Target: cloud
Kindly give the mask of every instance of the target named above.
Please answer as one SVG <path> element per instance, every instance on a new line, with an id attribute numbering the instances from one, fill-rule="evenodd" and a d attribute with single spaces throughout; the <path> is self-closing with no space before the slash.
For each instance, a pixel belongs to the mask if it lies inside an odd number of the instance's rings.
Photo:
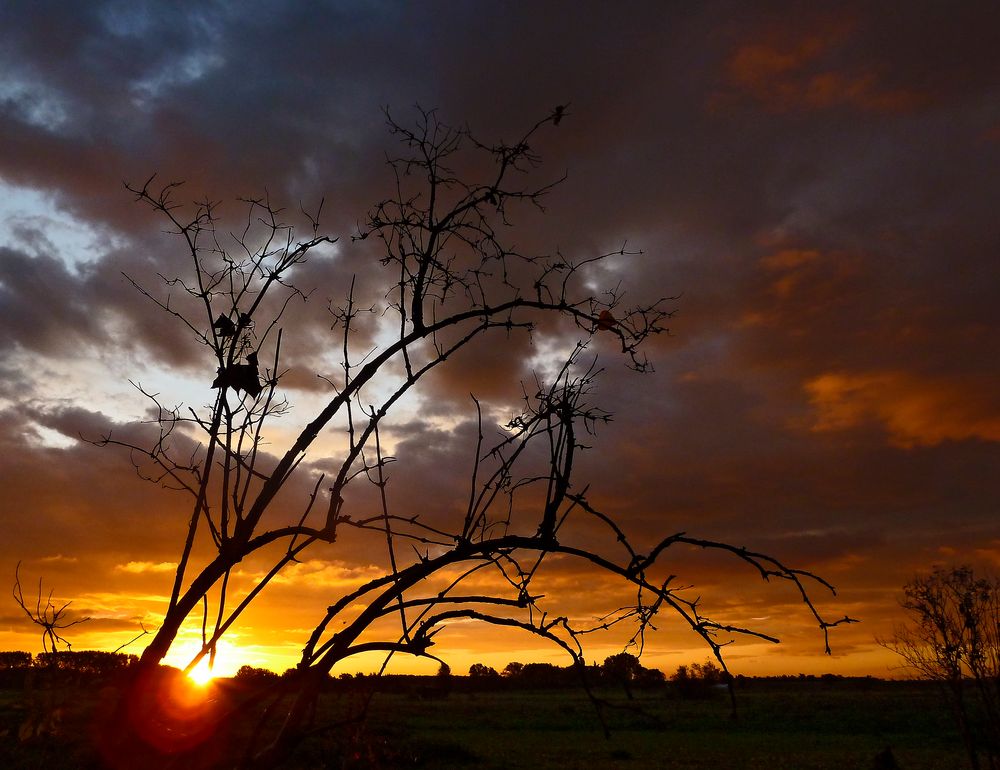
<path id="1" fill-rule="evenodd" d="M 511 140 L 557 104 L 571 102 L 566 120 L 531 143 L 544 161 L 534 179 L 569 178 L 546 198 L 546 212 L 523 210 L 504 234 L 521 252 L 585 258 L 628 244 L 645 252 L 587 277 L 599 288 L 621 284 L 629 304 L 679 294 L 671 334 L 650 341 L 656 373 L 636 378 L 600 339 L 592 348 L 604 370 L 593 400 L 614 414 L 579 455 L 573 487 L 616 518 L 641 550 L 676 531 L 743 544 L 835 578 L 843 605 L 871 625 L 835 633 L 871 666 L 870 629 L 894 617 L 896 588 L 919 567 L 943 558 L 993 558 L 1000 463 L 996 211 L 998 187 L 996 7 L 975 3 L 951 6 L 847 3 L 827 10 L 786 3 L 581 5 L 569 16 L 557 6 L 446 6 L 433 17 L 407 4 L 135 5 L 101 0 L 87 4 L 9 3 L 1 7 L 0 174 L 6 199 L 0 242 L 0 507 L 10 532 L 0 545 L 0 569 L 22 561 L 66 593 L 125 619 L 162 610 L 191 500 L 137 478 L 126 454 L 81 443 L 108 433 L 141 445 L 159 436 L 129 378 L 185 411 L 211 402 L 215 362 L 193 334 L 136 291 L 122 273 L 205 328 L 210 320 L 173 279 L 190 277 L 185 241 L 123 189 L 121 180 L 186 180 L 177 201 L 219 200 L 223 243 L 246 219 L 240 198 L 268 193 L 294 225 L 325 196 L 324 225 L 340 242 L 294 271 L 294 284 L 310 296 L 285 311 L 281 364 L 291 408 L 267 435 L 266 452 L 277 454 L 322 407 L 342 378 L 340 335 L 329 312 L 354 284 L 359 305 L 376 309 L 356 322 L 357 360 L 384 336 L 393 280 L 373 239 L 353 244 L 348 237 L 374 203 L 393 193 L 385 156 L 400 149 L 384 126 L 383 106 L 405 124 L 416 101 L 491 143 Z M 518 404 L 521 382 L 548 365 L 572 334 L 560 323 L 542 323 L 535 336 L 492 334 L 435 371 L 384 428 L 392 509 L 437 523 L 460 519 L 468 500 L 476 428 L 470 391 L 482 398 L 488 440 Z M 273 640 L 287 660 L 286 627 L 308 628 L 333 594 L 384 569 L 384 541 L 346 530 L 291 571 L 241 631 Z M 748 580 L 745 564 L 674 548 L 662 566 L 710 592 L 714 607 L 734 618 L 763 618 L 791 641 L 796 667 L 817 642 L 794 597 Z M 268 515 L 275 521 L 297 520 L 319 475 L 341 457 L 346 441 L 330 429 Z M 582 569 L 555 560 L 548 575 L 552 589 L 579 618 L 592 610 Z M 621 558 L 614 536 L 581 515 L 572 537 Z M 352 515 L 379 511 L 376 488 L 359 476 L 347 495 Z M 236 593 L 269 566 L 260 560 L 232 579 Z M 178 458 L 196 451 L 198 433 L 176 432 Z M 518 512 L 529 527 L 537 511 L 526 498 Z M 746 648 L 758 666 L 778 666 L 755 648 Z M 294 57 L 274 40 L 296 40 Z"/>
<path id="2" fill-rule="evenodd" d="M 844 106 L 866 111 L 881 112 L 911 111 L 927 102 L 927 96 L 917 91 L 884 88 L 874 73 L 859 72 L 847 73 L 823 68 L 823 60 L 837 44 L 836 35 L 826 39 L 811 37 L 790 41 L 790 45 L 748 44 L 738 47 L 729 61 L 729 77 L 734 85 L 771 109 L 778 111 L 801 109 L 821 110 Z"/>
<path id="3" fill-rule="evenodd" d="M 44 563 L 53 563 L 57 562 L 76 563 L 79 561 L 78 557 L 70 556 L 66 556 L 60 553 L 58 554 L 42 557 L 41 560 Z"/>
<path id="4" fill-rule="evenodd" d="M 154 573 L 159 573 L 172 572 L 176 570 L 177 564 L 172 562 L 161 562 L 157 563 L 146 561 L 131 561 L 124 564 L 115 565 L 114 569 L 119 572 L 131 574 Z"/>
<path id="5" fill-rule="evenodd" d="M 959 98 L 991 68 L 984 58 L 989 42 L 980 25 L 992 14 L 974 3 L 953 14 L 931 10 L 910 15 L 907 24 L 899 27 L 899 10 L 890 3 L 875 7 L 849 3 L 830 9 L 802 9 L 792 18 L 773 7 L 734 34 L 736 41 L 724 67 L 728 88 L 714 93 L 710 101 L 715 108 L 733 104 L 738 93 L 773 112 L 846 110 L 881 114 L 903 114 Z M 914 67 L 916 57 L 923 58 L 923 67 Z M 965 46 L 961 56 L 955 56 L 956 46 Z"/>
<path id="6" fill-rule="evenodd" d="M 299 587 L 311 590 L 322 591 L 329 589 L 345 589 L 376 578 L 384 574 L 382 568 L 369 564 L 357 564 L 340 561 L 328 561 L 320 559 L 310 559 L 300 563 L 293 564 L 274 578 L 274 584 Z"/>
<path id="7" fill-rule="evenodd" d="M 6 320 L 0 332 L 0 348 L 10 351 L 15 346 L 51 353 L 59 352 L 68 353 L 83 343 L 99 343 L 107 339 L 94 309 L 81 293 L 79 282 L 64 266 L 61 261 L 49 256 L 30 257 L 22 252 L 0 248 L 0 312 Z"/>
<path id="8" fill-rule="evenodd" d="M 880 372 L 861 374 L 832 372 L 820 375 L 805 383 L 804 388 L 816 413 L 812 429 L 816 431 L 834 431 L 851 429 L 870 421 L 877 421 L 884 426 L 892 443 L 903 448 L 934 445 L 942 442 L 975 439 L 1000 442 L 1000 404 L 996 403 L 991 382 L 922 381 L 904 372 Z"/>

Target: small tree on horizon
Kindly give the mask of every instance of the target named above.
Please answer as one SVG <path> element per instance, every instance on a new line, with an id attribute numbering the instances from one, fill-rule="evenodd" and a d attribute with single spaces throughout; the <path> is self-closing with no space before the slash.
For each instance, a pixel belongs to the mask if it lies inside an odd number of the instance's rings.
<path id="1" fill-rule="evenodd" d="M 495 680 L 500 678 L 500 674 L 493 668 L 481 663 L 475 663 L 470 666 L 469 673 L 470 677 L 478 679 L 490 679 Z"/>
<path id="2" fill-rule="evenodd" d="M 72 600 L 58 604 L 52 600 L 54 593 L 51 589 L 46 596 L 43 591 L 43 581 L 39 578 L 37 589 L 37 597 L 32 608 L 29 600 L 25 598 L 20 578 L 20 561 L 15 567 L 15 578 L 12 590 L 14 601 L 33 624 L 41 629 L 43 653 L 50 656 L 50 660 L 57 656 L 59 644 L 64 645 L 67 651 L 72 651 L 72 644 L 60 634 L 67 629 L 89 621 L 90 617 L 80 617 L 71 620 L 67 615 Z"/>
<path id="3" fill-rule="evenodd" d="M 638 657 L 626 652 L 622 652 L 606 658 L 602 665 L 602 672 L 614 681 L 622 685 L 629 700 L 633 700 L 632 684 L 641 677 L 643 667 Z"/>
<path id="4" fill-rule="evenodd" d="M 960 730 L 973 768 L 1000 766 L 1000 577 L 977 575 L 971 567 L 962 565 L 949 567 L 937 566 L 929 574 L 917 575 L 904 586 L 901 605 L 909 617 L 909 622 L 895 626 L 892 636 L 875 641 L 902 657 L 906 666 L 919 676 L 940 683 Z"/>

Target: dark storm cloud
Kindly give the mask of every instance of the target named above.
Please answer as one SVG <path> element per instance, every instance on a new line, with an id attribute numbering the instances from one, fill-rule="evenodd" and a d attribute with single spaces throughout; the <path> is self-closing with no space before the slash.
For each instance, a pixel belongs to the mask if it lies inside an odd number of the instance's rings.
<path id="1" fill-rule="evenodd" d="M 64 353 L 82 340 L 98 342 L 103 336 L 98 319 L 93 317 L 93 310 L 79 293 L 77 281 L 59 260 L 46 256 L 30 257 L 20 252 L 0 247 L 0 313 L 4 320 L 0 333 L 0 349 L 7 351 L 21 347 L 48 353 Z"/>
<path id="2" fill-rule="evenodd" d="M 31 559 L 76 552 L 86 561 L 94 560 L 96 554 L 120 552 L 156 552 L 163 537 L 176 530 L 171 514 L 178 500 L 160 496 L 154 501 L 141 502 L 150 492 L 144 483 L 122 466 L 122 456 L 83 443 L 69 449 L 57 449 L 26 440 L 32 433 L 31 423 L 41 424 L 22 413 L 7 410 L 0 415 L 0 444 L 3 448 L 2 484 L 5 491 L 4 513 L 6 525 L 16 529 L 18 538 L 4 538 L 4 560 Z M 64 430 L 75 439 L 84 430 L 96 439 L 110 428 L 110 422 L 101 416 L 74 410 L 74 415 L 60 415 L 52 419 L 36 415 L 54 430 Z"/>
<path id="3" fill-rule="evenodd" d="M 214 370 L 204 351 L 133 289 L 122 272 L 165 297 L 156 274 L 177 275 L 185 255 L 152 213 L 131 202 L 121 180 L 186 179 L 180 198 L 222 200 L 226 228 L 242 218 L 235 196 L 268 193 L 291 213 L 326 196 L 325 225 L 341 240 L 335 252 L 309 261 L 294 278 L 310 301 L 289 306 L 283 349 L 292 391 L 327 391 L 339 341 L 326 307 L 341 302 L 355 274 L 362 304 L 385 302 L 384 274 L 370 241 L 352 244 L 348 236 L 373 203 L 391 193 L 384 153 L 396 151 L 380 108 L 408 123 L 417 102 L 488 140 L 512 139 L 559 103 L 571 102 L 567 120 L 538 139 L 539 181 L 570 175 L 548 199 L 546 216 L 520 212 L 510 239 L 526 251 L 586 258 L 628 244 L 645 252 L 595 276 L 603 284 L 622 284 L 630 303 L 681 293 L 671 335 L 650 341 L 657 374 L 636 378 L 601 339 L 600 404 L 616 413 L 578 467 L 599 506 L 620 515 L 641 544 L 678 529 L 772 551 L 797 565 L 829 570 L 852 604 L 886 610 L 885 591 L 948 550 L 958 558 L 993 559 L 1000 437 L 997 201 L 1000 160 L 998 12 L 990 3 L 846 3 L 828 9 L 793 3 L 546 3 L 529 5 L 446 3 L 24 3 L 0 9 L 0 180 L 47 191 L 56 207 L 114 235 L 89 262 L 71 265 L 38 228 L 0 246 L 0 370 L 6 393 L 29 398 L 34 373 L 9 363 L 12 354 L 31 354 L 55 371 L 70 358 L 113 349 L 189 372 Z M 86 523 L 98 517 L 135 532 L 142 561 L 175 558 L 166 501 L 149 526 L 135 527 L 129 511 L 149 508 L 148 489 L 121 477 L 120 459 L 86 446 L 59 450 L 22 442 L 39 424 L 68 436 L 101 427 L 99 414 L 37 406 L 3 412 L 5 510 L 37 510 L 8 554 L 68 551 L 46 542 L 46 526 L 80 533 L 80 548 L 104 553 L 108 547 Z M 429 516 L 461 510 L 468 488 L 473 393 L 496 406 L 516 401 L 536 355 L 564 329 L 546 323 L 533 338 L 496 336 L 457 357 L 427 381 L 426 414 L 461 421 L 454 431 L 418 422 L 393 427 L 399 457 L 391 486 Z M 732 564 L 701 571 L 707 583 L 743 573 Z M 359 336 L 374 341 L 379 317 L 371 316 Z M 698 572 L 692 556 L 676 559 Z"/>
<path id="4" fill-rule="evenodd" d="M 0 312 L 5 320 L 0 332 L 0 348 L 8 353 L 18 350 L 69 358 L 92 355 L 102 346 L 115 346 L 119 358 L 126 349 L 149 351 L 161 360 L 176 364 L 192 362 L 195 347 L 149 299 L 142 296 L 125 276 L 123 271 L 164 298 L 168 294 L 156 272 L 171 262 L 166 259 L 159 265 L 131 250 L 124 252 L 109 251 L 101 260 L 70 268 L 49 243 L 49 249 L 29 255 L 23 251 L 5 248 L 0 249 Z"/>

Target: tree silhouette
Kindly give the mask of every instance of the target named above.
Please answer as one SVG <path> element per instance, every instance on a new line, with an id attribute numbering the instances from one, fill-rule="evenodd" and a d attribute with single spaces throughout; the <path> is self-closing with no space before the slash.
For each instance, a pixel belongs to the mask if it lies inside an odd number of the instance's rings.
<path id="1" fill-rule="evenodd" d="M 629 700 L 633 700 L 632 683 L 640 678 L 643 667 L 637 657 L 627 652 L 623 652 L 607 657 L 604 661 L 602 667 L 603 672 L 612 680 L 622 685 Z"/>
<path id="2" fill-rule="evenodd" d="M 493 668 L 481 663 L 473 663 L 469 669 L 469 676 L 475 679 L 487 679 L 494 680 L 499 678 L 500 674 Z"/>
<path id="3" fill-rule="evenodd" d="M 883 646 L 899 654 L 918 675 L 941 683 L 961 732 L 973 767 L 978 769 L 985 762 L 988 768 L 1000 766 L 1000 580 L 994 577 L 977 576 L 969 566 L 936 567 L 930 574 L 917 576 L 904 586 L 902 605 L 911 622 L 896 627 L 891 638 L 878 640 Z"/>
<path id="4" fill-rule="evenodd" d="M 15 580 L 13 588 L 13 596 L 15 601 L 31 622 L 42 629 L 42 640 L 43 650 L 54 658 L 61 643 L 68 650 L 72 649 L 71 643 L 59 633 L 65 629 L 90 621 L 89 616 L 70 620 L 65 617 L 71 600 L 57 606 L 53 601 L 53 591 L 43 598 L 42 579 L 38 580 L 37 596 L 33 607 L 29 606 L 29 602 L 25 598 L 20 580 L 20 561 L 15 569 Z"/>
<path id="5" fill-rule="evenodd" d="M 168 407 L 149 390 L 160 434 L 151 447 L 108 435 L 98 443 L 129 448 L 140 474 L 188 494 L 192 503 L 170 600 L 161 625 L 141 657 L 119 713 L 156 681 L 153 673 L 190 616 L 201 615 L 204 642 L 187 669 L 215 653 L 219 641 L 280 573 L 313 549 L 334 549 L 346 531 L 369 537 L 368 553 L 384 553 L 386 573 L 334 596 L 305 640 L 295 673 L 276 682 L 262 720 L 275 723 L 273 731 L 258 730 L 234 764 L 257 768 L 277 765 L 314 724 L 317 699 L 334 665 L 362 652 L 433 657 L 435 638 L 450 622 L 469 621 L 532 633 L 564 650 L 584 677 L 583 639 L 593 631 L 631 623 L 633 641 L 638 647 L 656 613 L 669 609 L 705 641 L 721 663 L 721 647 L 738 634 L 777 642 L 764 633 L 711 620 L 657 565 L 668 549 L 685 544 L 727 552 L 767 578 L 792 583 L 824 633 L 843 620 L 824 621 L 809 599 L 805 582 L 828 583 L 764 554 L 679 533 L 668 534 L 647 552 L 636 549 L 614 516 L 592 504 L 586 484 L 573 480 L 575 464 L 597 426 L 611 417 L 594 403 L 599 370 L 593 340 L 613 341 L 625 364 L 640 373 L 650 369 L 642 344 L 667 328 L 669 298 L 627 305 L 622 288 L 593 289 L 594 266 L 633 254 L 625 248 L 577 259 L 522 251 L 511 234 L 521 208 L 543 209 L 545 198 L 562 179 L 533 182 L 540 161 L 533 144 L 568 114 L 562 106 L 540 120 L 514 142 L 483 143 L 467 129 L 448 126 L 432 111 L 420 111 L 412 128 L 386 117 L 403 150 L 389 160 L 394 193 L 374 206 L 350 243 L 368 251 L 375 242 L 384 277 L 382 289 L 366 293 L 352 281 L 341 304 L 332 308 L 341 374 L 329 378 L 330 398 L 293 440 L 275 453 L 264 451 L 265 429 L 289 407 L 281 391 L 283 316 L 290 303 L 306 296 L 294 283 L 299 268 L 318 247 L 335 242 L 320 229 L 320 210 L 309 217 L 309 233 L 301 240 L 267 198 L 248 200 L 243 228 L 228 236 L 214 203 L 203 202 L 187 213 L 177 200 L 178 184 L 129 186 L 133 195 L 167 220 L 187 253 L 188 268 L 157 289 L 132 283 L 209 351 L 215 373 L 213 403 L 203 411 Z M 391 505 L 384 428 L 402 400 L 431 372 L 465 348 L 539 330 L 552 327 L 579 340 L 570 355 L 526 390 L 520 414 L 499 425 L 472 399 L 480 430 L 470 454 L 467 498 L 459 515 L 418 515 Z M 613 576 L 634 590 L 634 602 L 589 625 L 577 625 L 531 589 L 557 556 Z M 319 436 L 338 431 L 343 443 L 334 469 L 324 474 L 304 462 Z M 234 597 L 230 577 L 237 564 L 251 556 L 272 561 L 254 587 Z M 309 483 L 297 514 L 282 522 L 277 497 L 304 477 Z M 607 533 L 605 544 L 583 546 L 573 532 L 596 524 Z M 391 338 L 365 336 L 364 324 L 371 318 L 391 319 Z M 357 488 L 371 486 L 378 510 L 371 514 L 359 506 Z"/>

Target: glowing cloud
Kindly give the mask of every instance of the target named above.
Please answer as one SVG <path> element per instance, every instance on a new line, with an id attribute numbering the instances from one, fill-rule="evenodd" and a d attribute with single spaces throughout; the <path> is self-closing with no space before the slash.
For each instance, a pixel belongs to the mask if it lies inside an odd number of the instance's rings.
<path id="1" fill-rule="evenodd" d="M 815 411 L 814 431 L 821 432 L 845 430 L 858 427 L 868 422 L 876 422 L 883 425 L 893 445 L 905 448 L 936 445 L 948 440 L 957 441 L 969 439 L 1000 441 L 1000 414 L 995 403 L 990 403 L 990 389 L 983 390 L 974 383 L 940 380 L 931 382 L 903 372 L 880 372 L 864 374 L 844 373 L 825 373 L 806 382 L 804 388 Z"/>

